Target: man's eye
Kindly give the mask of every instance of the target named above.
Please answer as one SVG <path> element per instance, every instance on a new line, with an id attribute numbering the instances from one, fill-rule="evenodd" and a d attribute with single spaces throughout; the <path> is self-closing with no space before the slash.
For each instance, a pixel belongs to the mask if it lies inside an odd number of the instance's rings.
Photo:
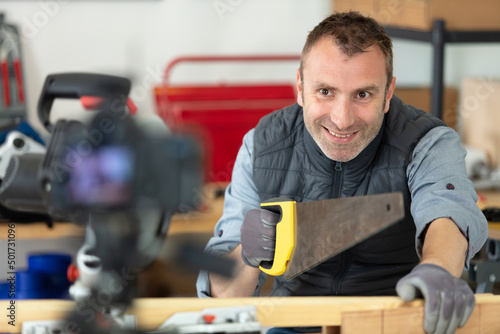
<path id="1" fill-rule="evenodd" d="M 364 99 L 370 96 L 370 93 L 363 91 L 361 92 L 359 92 L 357 96 L 359 98 Z"/>
<path id="2" fill-rule="evenodd" d="M 319 91 L 321 95 L 329 95 L 329 90 L 327 89 L 323 89 L 325 88 L 319 90 Z"/>

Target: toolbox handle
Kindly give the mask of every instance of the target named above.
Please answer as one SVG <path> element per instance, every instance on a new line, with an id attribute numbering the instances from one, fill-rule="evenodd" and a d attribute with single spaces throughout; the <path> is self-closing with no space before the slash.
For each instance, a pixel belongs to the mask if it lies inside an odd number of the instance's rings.
<path id="1" fill-rule="evenodd" d="M 104 100 L 109 102 L 111 107 L 118 109 L 124 107 L 127 103 L 128 96 L 131 86 L 130 80 L 122 77 L 89 73 L 64 73 L 48 75 L 43 86 L 38 105 L 38 115 L 39 119 L 45 128 L 52 133 L 52 125 L 50 122 L 50 113 L 54 100 L 58 98 L 80 99 L 86 96 L 102 97 Z"/>
<path id="2" fill-rule="evenodd" d="M 246 62 L 261 61 L 295 61 L 300 60 L 301 56 L 299 55 L 243 55 L 219 56 L 213 55 L 215 56 L 182 56 L 174 59 L 169 63 L 167 65 L 164 72 L 163 81 L 163 85 L 168 85 L 170 74 L 174 66 L 182 62 L 211 62 L 234 61 L 242 61 Z"/>

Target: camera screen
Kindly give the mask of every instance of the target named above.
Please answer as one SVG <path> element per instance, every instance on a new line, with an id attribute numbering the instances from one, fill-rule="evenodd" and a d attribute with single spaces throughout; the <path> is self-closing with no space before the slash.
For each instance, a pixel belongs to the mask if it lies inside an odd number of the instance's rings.
<path id="1" fill-rule="evenodd" d="M 124 146 L 104 146 L 96 149 L 90 154 L 84 157 L 80 162 L 75 165 L 68 182 L 69 201 L 74 205 L 88 206 L 93 205 L 106 206 L 125 205 L 131 202 L 133 189 L 134 157 L 130 149 Z"/>

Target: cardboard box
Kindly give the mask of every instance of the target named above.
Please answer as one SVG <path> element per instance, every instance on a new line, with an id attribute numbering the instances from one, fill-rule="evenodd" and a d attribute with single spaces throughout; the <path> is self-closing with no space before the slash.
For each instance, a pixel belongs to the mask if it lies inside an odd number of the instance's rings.
<path id="1" fill-rule="evenodd" d="M 437 19 L 441 19 L 445 21 L 445 25 L 448 30 L 500 30 L 500 0 L 484 0 L 480 1 L 462 0 L 355 0 L 351 1 L 347 0 L 333 0 L 333 11 L 340 11 L 355 10 L 375 18 L 380 24 L 422 30 L 432 30 L 433 22 Z"/>
<path id="2" fill-rule="evenodd" d="M 378 0 L 333 0 L 333 10 L 339 12 L 343 12 L 353 10 L 358 11 L 366 15 L 371 15 L 369 16 L 375 17 L 374 9 L 378 7 Z"/>
<path id="3" fill-rule="evenodd" d="M 462 139 L 463 143 L 486 152 L 490 166 L 496 168 L 500 166 L 500 81 L 495 81 L 490 78 L 464 78 L 462 82 L 462 89 L 460 101 L 460 124 Z"/>
<path id="4" fill-rule="evenodd" d="M 431 88 L 425 87 L 403 87 L 399 88 L 397 87 L 394 94 L 406 103 L 429 112 L 431 109 L 431 103 L 432 99 Z M 443 119 L 447 125 L 456 130 L 457 130 L 458 108 L 458 89 L 451 87 L 445 87 L 443 101 Z"/>

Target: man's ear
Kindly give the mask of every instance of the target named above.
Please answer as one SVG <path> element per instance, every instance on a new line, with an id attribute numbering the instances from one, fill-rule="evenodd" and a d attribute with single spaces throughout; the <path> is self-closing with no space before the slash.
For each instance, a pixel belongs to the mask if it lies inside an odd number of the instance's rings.
<path id="1" fill-rule="evenodd" d="M 396 81 L 396 77 L 393 77 L 388 89 L 387 90 L 386 99 L 386 103 L 384 111 L 384 113 L 387 113 L 389 109 L 390 105 L 390 100 L 391 100 L 394 93 Z"/>
<path id="2" fill-rule="evenodd" d="M 301 106 L 303 106 L 302 93 L 302 81 L 300 75 L 300 69 L 297 69 L 297 103 Z"/>

